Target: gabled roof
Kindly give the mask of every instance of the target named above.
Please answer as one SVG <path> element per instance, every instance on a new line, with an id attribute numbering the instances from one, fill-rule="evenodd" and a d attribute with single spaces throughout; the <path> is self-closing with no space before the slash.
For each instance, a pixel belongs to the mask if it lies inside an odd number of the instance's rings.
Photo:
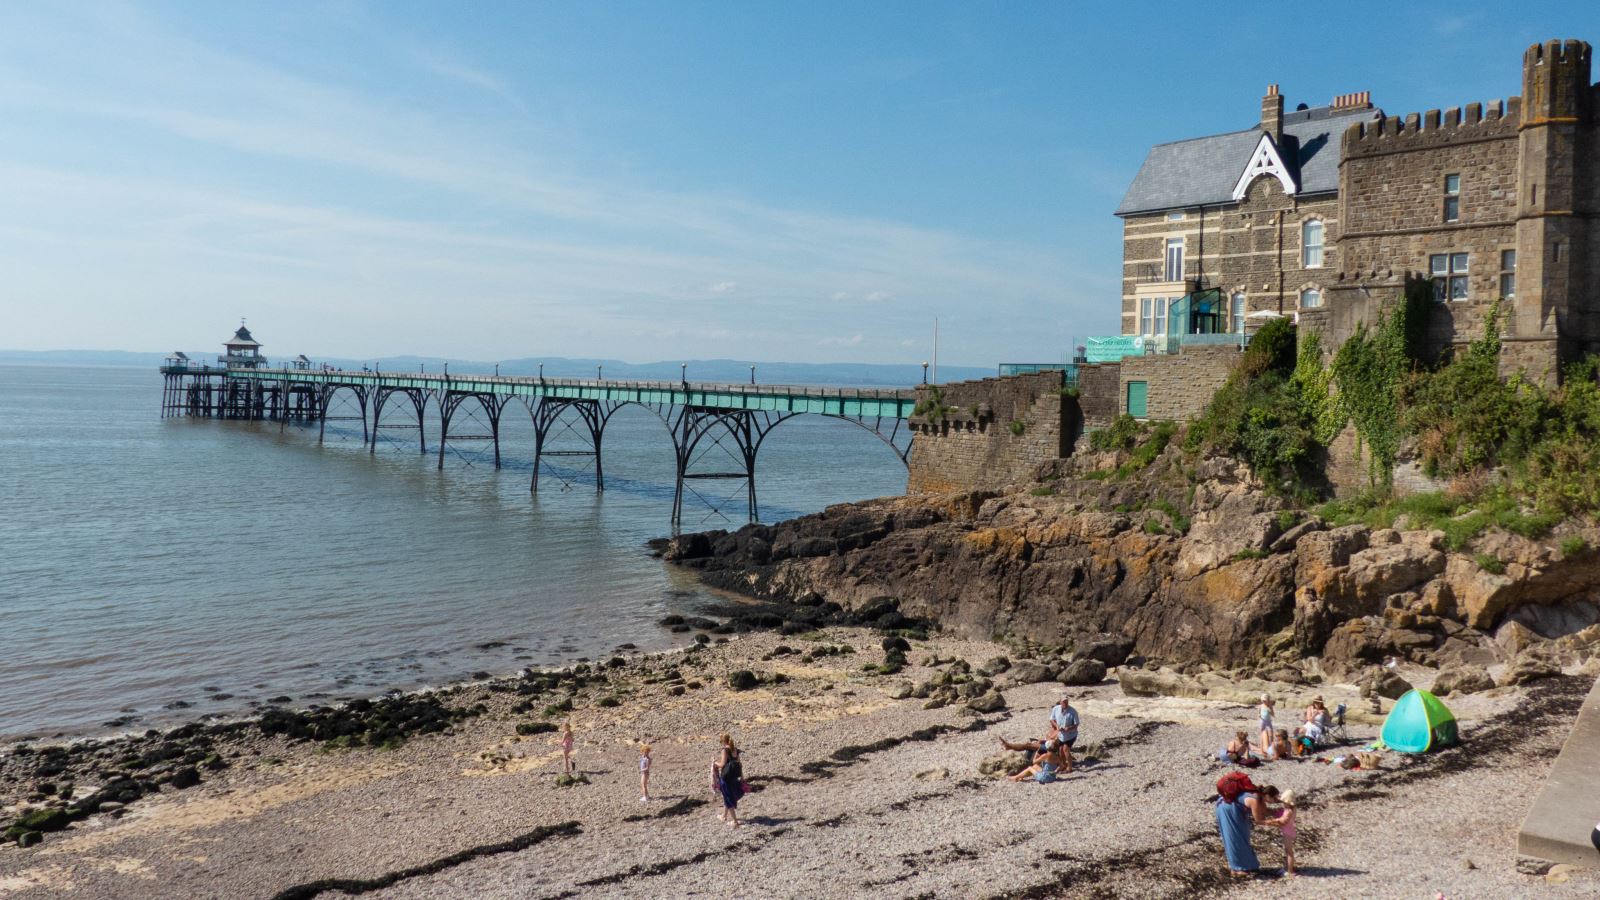
<path id="1" fill-rule="evenodd" d="M 1264 133 L 1259 127 L 1154 146 L 1150 151 L 1116 212 L 1118 216 L 1232 203 L 1234 188 Z M 1277 148 L 1298 184 L 1301 195 L 1337 192 L 1340 137 L 1350 124 L 1379 115 L 1378 110 L 1366 106 L 1344 109 L 1325 107 L 1284 113 L 1282 142 Z"/>
<path id="2" fill-rule="evenodd" d="M 238 346 L 261 346 L 258 342 L 254 340 L 251 334 L 242 323 L 232 338 L 225 342 L 225 346 L 233 347 Z"/>

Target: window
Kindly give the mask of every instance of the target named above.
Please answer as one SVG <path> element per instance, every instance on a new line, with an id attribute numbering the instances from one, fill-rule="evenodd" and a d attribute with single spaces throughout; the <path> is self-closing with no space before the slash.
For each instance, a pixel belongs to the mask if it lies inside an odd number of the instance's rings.
<path id="1" fill-rule="evenodd" d="M 1468 287 L 1469 253 L 1443 253 L 1430 255 L 1429 260 L 1429 270 L 1434 286 L 1434 299 L 1438 301 L 1463 301 L 1468 299 L 1469 293 Z"/>
<path id="2" fill-rule="evenodd" d="M 1319 220 L 1309 220 L 1302 225 L 1302 251 L 1304 268 L 1319 268 L 1323 266 L 1324 228 L 1323 223 Z"/>
<path id="3" fill-rule="evenodd" d="M 1500 289 L 1500 296 L 1505 299 L 1515 299 L 1515 284 L 1516 250 L 1502 250 L 1500 255 L 1501 269 L 1499 281 Z"/>
<path id="4" fill-rule="evenodd" d="M 1444 222 L 1458 222 L 1460 215 L 1460 174 L 1447 174 L 1445 178 Z"/>
<path id="5" fill-rule="evenodd" d="M 1176 211 L 1172 212 L 1169 212 L 1166 217 L 1168 221 L 1181 221 L 1185 219 L 1185 212 L 1181 211 Z"/>
<path id="6" fill-rule="evenodd" d="M 1169 238 L 1166 242 L 1165 267 L 1165 282 L 1180 282 L 1183 278 L 1184 242 L 1182 238 Z"/>
<path id="7" fill-rule="evenodd" d="M 1164 297 L 1146 297 L 1141 299 L 1140 334 L 1146 336 L 1165 335 L 1167 327 L 1167 313 L 1172 299 Z"/>
<path id="8" fill-rule="evenodd" d="M 1243 334 L 1245 329 L 1246 296 L 1243 292 L 1233 293 L 1231 300 L 1231 320 L 1233 333 Z"/>
<path id="9" fill-rule="evenodd" d="M 1304 309 L 1317 308 L 1322 305 L 1321 291 L 1313 287 L 1300 291 L 1299 300 L 1299 306 Z"/>

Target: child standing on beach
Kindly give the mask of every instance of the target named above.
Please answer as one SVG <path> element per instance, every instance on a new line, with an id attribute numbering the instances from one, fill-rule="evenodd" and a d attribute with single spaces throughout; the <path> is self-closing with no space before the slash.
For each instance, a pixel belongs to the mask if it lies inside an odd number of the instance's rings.
<path id="1" fill-rule="evenodd" d="M 574 745 L 574 734 L 569 720 L 564 725 L 560 742 L 563 755 L 565 773 L 570 775 L 573 770 L 572 756 Z"/>
<path id="2" fill-rule="evenodd" d="M 1274 736 L 1274 702 L 1272 696 L 1263 693 L 1258 709 L 1260 746 L 1260 755 L 1264 758 L 1269 758 Z"/>
<path id="3" fill-rule="evenodd" d="M 641 791 L 640 802 L 649 802 L 651 798 L 649 794 L 649 783 L 651 760 L 651 746 L 647 743 L 641 741 L 639 764 Z"/>
<path id="4" fill-rule="evenodd" d="M 1285 873 L 1287 877 L 1294 877 L 1296 873 L 1294 849 L 1296 833 L 1296 822 L 1297 808 L 1295 795 L 1292 790 L 1285 790 L 1281 796 L 1282 808 L 1271 822 L 1279 827 L 1284 841 L 1285 863 Z"/>

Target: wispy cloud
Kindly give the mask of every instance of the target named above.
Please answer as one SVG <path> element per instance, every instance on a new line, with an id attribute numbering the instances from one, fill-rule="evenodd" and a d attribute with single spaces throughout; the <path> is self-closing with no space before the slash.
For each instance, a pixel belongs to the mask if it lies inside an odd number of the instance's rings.
<path id="1" fill-rule="evenodd" d="M 393 95 L 375 96 L 197 41 L 125 7 L 32 9 L 0 8 L 0 114 L 31 143 L 0 146 L 0 258 L 9 294 L 33 300 L 9 327 L 18 346 L 97 342 L 104 346 L 167 347 L 192 334 L 211 339 L 217 321 L 244 312 L 282 347 L 355 355 L 411 351 L 499 357 L 543 352 L 644 357 L 688 355 L 732 339 L 759 359 L 793 355 L 796 341 L 867 354 L 862 334 L 910 330 L 894 297 L 917 297 L 916 328 L 927 316 L 969 317 L 973 359 L 1000 354 L 1007 308 L 1022 322 L 1058 298 L 1068 262 L 1043 249 L 858 215 L 781 207 L 733 194 L 671 190 L 629 172 L 599 171 L 579 154 L 545 155 L 479 119 L 459 118 L 450 109 L 411 107 Z M 445 53 L 418 49 L 411 63 L 433 75 L 522 106 L 505 80 Z M 839 338 L 814 303 L 817 297 L 859 301 L 860 333 Z M 116 135 L 98 153 L 79 133 Z M 52 139 L 73 150 L 70 160 L 52 152 Z M 123 144 L 145 148 L 142 157 L 125 156 Z M 687 326 L 662 336 L 665 321 Z"/>

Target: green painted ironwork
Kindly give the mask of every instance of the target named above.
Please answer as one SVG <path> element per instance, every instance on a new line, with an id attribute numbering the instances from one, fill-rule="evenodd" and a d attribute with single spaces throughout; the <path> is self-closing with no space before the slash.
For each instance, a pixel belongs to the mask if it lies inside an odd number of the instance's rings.
<path id="1" fill-rule="evenodd" d="M 792 413 L 810 413 L 859 419 L 869 418 L 908 419 L 916 405 L 915 390 L 844 388 L 778 385 L 744 385 L 537 378 L 533 376 L 495 376 L 329 370 L 241 369 L 226 372 L 227 378 L 236 380 L 313 385 L 346 385 L 510 396 L 685 406 L 715 410 L 761 410 Z M 196 374 L 195 367 L 182 371 Z"/>

